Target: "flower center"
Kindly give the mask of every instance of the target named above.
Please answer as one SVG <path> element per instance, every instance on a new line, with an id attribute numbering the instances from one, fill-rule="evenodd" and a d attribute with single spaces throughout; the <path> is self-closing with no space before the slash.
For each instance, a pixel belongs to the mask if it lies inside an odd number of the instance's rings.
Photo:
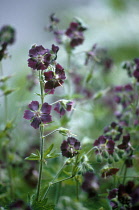
<path id="1" fill-rule="evenodd" d="M 39 55 L 37 56 L 37 60 L 39 63 L 43 63 L 44 61 L 44 56 L 43 55 Z"/>
<path id="2" fill-rule="evenodd" d="M 35 115 L 37 118 L 41 117 L 41 115 L 40 111 L 37 111 L 36 110 Z"/>

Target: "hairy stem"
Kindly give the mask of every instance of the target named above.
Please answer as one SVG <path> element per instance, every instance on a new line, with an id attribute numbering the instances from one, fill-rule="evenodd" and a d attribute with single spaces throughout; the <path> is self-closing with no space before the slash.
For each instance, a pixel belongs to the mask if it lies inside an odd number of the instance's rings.
<path id="1" fill-rule="evenodd" d="M 37 187 L 36 200 L 39 200 L 40 190 L 41 185 L 42 173 L 43 158 L 43 147 L 44 143 L 43 134 L 43 126 L 40 126 L 40 157 L 39 172 L 39 176 L 38 183 Z"/>
<path id="2" fill-rule="evenodd" d="M 51 186 L 56 183 L 60 182 L 61 181 L 55 182 L 54 183 L 55 180 L 62 171 L 66 164 L 65 162 L 63 165 L 57 173 L 49 185 L 44 195 L 43 199 L 45 199 L 49 191 Z"/>
<path id="3" fill-rule="evenodd" d="M 36 195 L 36 200 L 39 200 L 40 192 L 41 184 L 42 174 L 43 158 L 44 142 L 43 131 L 44 133 L 44 127 L 40 125 L 40 155 L 39 170 L 39 176 Z M 39 79 L 40 83 L 41 99 L 41 105 L 43 104 L 44 100 L 44 86 L 42 78 L 43 71 L 39 71 Z"/>

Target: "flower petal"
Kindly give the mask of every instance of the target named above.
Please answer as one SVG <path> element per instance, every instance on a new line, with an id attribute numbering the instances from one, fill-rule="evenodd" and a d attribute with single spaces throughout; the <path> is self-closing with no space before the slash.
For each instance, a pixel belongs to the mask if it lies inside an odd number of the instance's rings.
<path id="1" fill-rule="evenodd" d="M 41 108 L 42 113 L 49 114 L 50 114 L 52 107 L 52 106 L 47 103 L 43 103 L 42 107 Z"/>
<path id="2" fill-rule="evenodd" d="M 41 120 L 38 118 L 34 118 L 32 122 L 31 121 L 31 126 L 36 129 L 38 129 L 40 124 L 41 124 Z"/>
<path id="3" fill-rule="evenodd" d="M 47 71 L 49 72 L 44 72 L 45 80 L 48 81 L 52 79 L 53 79 L 54 75 L 53 71 Z"/>
<path id="4" fill-rule="evenodd" d="M 29 110 L 25 110 L 24 114 L 24 118 L 28 120 L 30 120 L 34 117 L 34 113 L 33 112 Z"/>
<path id="5" fill-rule="evenodd" d="M 48 114 L 43 114 L 42 113 L 41 118 L 42 123 L 47 124 L 45 123 L 50 123 L 52 120 L 52 116 Z"/>
<path id="6" fill-rule="evenodd" d="M 31 110 L 36 111 L 39 109 L 39 102 L 37 101 L 32 101 L 28 106 Z"/>

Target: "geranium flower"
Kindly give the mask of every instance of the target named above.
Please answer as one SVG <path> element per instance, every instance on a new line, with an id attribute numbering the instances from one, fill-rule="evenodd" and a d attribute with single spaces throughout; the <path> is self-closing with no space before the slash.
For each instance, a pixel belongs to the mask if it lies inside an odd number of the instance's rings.
<path id="1" fill-rule="evenodd" d="M 100 153 L 104 154 L 102 153 L 105 152 L 105 151 L 109 153 L 111 156 L 113 154 L 114 150 L 115 142 L 113 140 L 109 139 L 108 140 L 105 136 L 101 136 L 96 140 L 95 140 L 94 144 L 92 145 L 96 147 L 96 154 Z"/>
<path id="2" fill-rule="evenodd" d="M 56 105 L 54 109 L 56 112 L 60 114 L 60 117 L 66 113 L 66 111 L 71 111 L 73 103 L 72 101 L 66 100 L 60 100 Z"/>
<path id="3" fill-rule="evenodd" d="M 124 209 L 139 209 L 139 203 L 138 205 L 139 199 L 139 186 L 135 186 L 134 182 L 132 181 L 128 181 L 126 185 L 120 184 L 118 188 L 119 189 L 114 189 L 109 192 L 108 199 L 110 200 L 110 204 L 112 207 L 112 209 L 120 209 L 122 203 L 123 210 Z"/>
<path id="4" fill-rule="evenodd" d="M 66 78 L 64 69 L 60 64 L 56 64 L 55 71 L 51 71 L 45 72 L 44 73 L 46 83 L 45 84 L 45 88 L 44 88 L 46 93 L 53 94 L 56 87 L 61 86 L 64 82 L 63 80 L 67 79 Z"/>
<path id="5" fill-rule="evenodd" d="M 79 150 L 81 149 L 80 144 L 80 143 L 76 138 L 72 137 L 68 137 L 67 140 L 64 140 L 61 145 L 61 147 L 62 155 L 68 158 L 71 158 L 78 154 L 78 150 Z"/>
<path id="6" fill-rule="evenodd" d="M 52 106 L 47 103 L 43 103 L 40 109 L 39 106 L 39 102 L 37 101 L 32 101 L 28 106 L 30 110 L 25 110 L 24 114 L 24 118 L 31 121 L 31 126 L 35 128 L 35 129 L 39 128 L 39 127 L 41 123 L 46 124 L 51 122 L 52 121 L 50 113 L 51 111 Z"/>
<path id="7" fill-rule="evenodd" d="M 81 187 L 82 187 L 82 189 L 86 192 L 87 192 L 89 197 L 93 197 L 96 196 L 97 192 L 99 188 L 99 184 L 98 179 L 93 172 L 86 172 L 84 175 L 84 180 Z"/>
<path id="8" fill-rule="evenodd" d="M 6 45 L 11 44 L 13 44 L 15 40 L 15 32 L 14 28 L 9 25 L 6 25 L 2 27 L 0 31 L 0 43 L 1 45 L 6 44 Z"/>
<path id="9" fill-rule="evenodd" d="M 66 31 L 65 34 L 71 39 L 70 44 L 71 47 L 73 48 L 83 43 L 84 39 L 83 32 L 85 30 L 87 30 L 81 26 L 82 25 L 77 22 L 71 22 L 69 27 Z"/>
<path id="10" fill-rule="evenodd" d="M 41 45 L 37 46 L 35 45 L 29 50 L 29 54 L 30 58 L 28 60 L 28 66 L 35 70 L 43 70 L 47 69 L 49 65 L 50 65 L 52 61 L 56 59 L 56 53 L 58 52 L 59 48 L 58 46 L 52 45 L 52 50 L 46 49 Z M 54 53 L 54 58 L 53 56 Z"/>

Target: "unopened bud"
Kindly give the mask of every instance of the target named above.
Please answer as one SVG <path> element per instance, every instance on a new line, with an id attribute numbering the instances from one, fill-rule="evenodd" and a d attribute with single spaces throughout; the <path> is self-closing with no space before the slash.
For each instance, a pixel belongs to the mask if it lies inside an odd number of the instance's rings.
<path id="1" fill-rule="evenodd" d="M 109 164 L 113 163 L 113 157 L 110 155 L 108 159 L 108 162 Z"/>
<path id="2" fill-rule="evenodd" d="M 102 153 L 104 158 L 108 158 L 109 157 L 109 153 L 105 150 L 104 149 L 103 153 Z"/>
<path id="3" fill-rule="evenodd" d="M 97 154 L 96 158 L 97 162 L 101 163 L 102 162 L 102 158 L 101 154 Z"/>

